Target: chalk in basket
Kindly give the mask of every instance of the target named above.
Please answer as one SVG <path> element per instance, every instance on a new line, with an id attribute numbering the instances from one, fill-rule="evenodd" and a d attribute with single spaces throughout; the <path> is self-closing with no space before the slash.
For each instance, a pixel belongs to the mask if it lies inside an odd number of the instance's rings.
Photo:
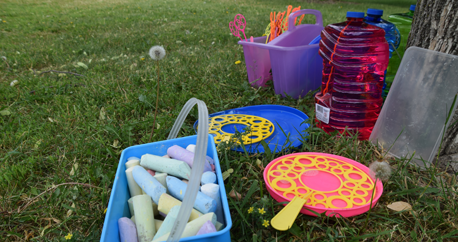
<path id="1" fill-rule="evenodd" d="M 216 223 L 216 216 L 215 214 L 211 212 L 204 215 L 186 224 L 183 234 L 182 233 L 181 238 L 189 237 L 191 236 L 195 236 L 201 227 L 209 220 L 214 224 Z M 168 233 L 152 241 L 153 242 L 166 241 L 170 233 Z"/>
<path id="2" fill-rule="evenodd" d="M 140 165 L 146 168 L 153 170 L 157 172 L 167 173 L 174 176 L 185 179 L 190 179 L 191 169 L 188 164 L 183 161 L 178 160 L 174 159 L 170 159 L 159 156 L 152 155 L 148 154 L 144 154 L 141 159 Z"/>
<path id="3" fill-rule="evenodd" d="M 167 149 L 167 155 L 173 158 L 174 159 L 180 160 L 185 162 L 191 167 L 192 167 L 194 159 L 194 153 L 181 147 L 177 145 L 175 145 Z M 204 166 L 204 172 L 208 171 L 212 171 L 212 168 L 209 161 L 207 160 L 206 159 Z"/>
<path id="4" fill-rule="evenodd" d="M 165 194 L 162 194 L 159 200 L 158 208 L 159 212 L 161 212 L 165 214 L 168 214 L 173 207 L 179 205 L 181 206 L 182 202 L 180 201 L 168 194 L 164 193 Z M 196 210 L 197 209 L 192 209 L 192 211 L 189 220 L 190 221 L 194 220 L 203 215 L 203 214 Z"/>
<path id="5" fill-rule="evenodd" d="M 166 193 L 166 190 L 164 186 L 146 171 L 143 167 L 139 166 L 135 166 L 133 169 L 132 173 L 134 177 L 135 181 L 153 200 L 156 204 L 158 204 L 160 196 L 164 193 Z"/>
<path id="6" fill-rule="evenodd" d="M 137 230 L 137 237 L 139 242 L 150 242 L 153 238 L 156 231 L 152 206 L 152 201 L 149 195 L 144 194 L 142 195 L 138 195 L 133 198 L 133 203 L 135 214 L 135 222 Z"/>
<path id="7" fill-rule="evenodd" d="M 154 237 L 154 239 L 160 238 L 161 236 L 170 232 L 178 215 L 181 206 L 174 206 L 167 215 L 162 224 L 161 229 L 159 229 Z"/>
<path id="8" fill-rule="evenodd" d="M 210 220 L 205 223 L 204 224 L 199 230 L 196 235 L 200 235 L 210 233 L 216 232 L 216 229 L 213 223 Z"/>
<path id="9" fill-rule="evenodd" d="M 224 223 L 223 209 L 220 197 L 220 189 L 219 185 L 210 183 L 210 184 L 203 185 L 201 188 L 201 192 L 206 195 L 213 199 L 217 202 L 216 210 L 216 214 L 218 222 L 223 223 Z"/>
<path id="10" fill-rule="evenodd" d="M 179 179 L 172 176 L 167 176 L 167 185 L 169 193 L 174 197 L 182 201 L 185 195 L 186 191 L 188 185 Z M 205 214 L 205 213 L 214 212 L 216 211 L 216 205 L 217 205 L 215 200 L 206 195 L 201 192 L 198 192 L 195 202 L 193 207 L 199 211 Z"/>
<path id="11" fill-rule="evenodd" d="M 136 227 L 133 221 L 130 219 L 126 217 L 123 217 L 118 220 L 119 233 L 120 235 L 120 240 L 122 241 L 137 242 L 137 232 Z"/>
<path id="12" fill-rule="evenodd" d="M 213 172 L 205 172 L 202 174 L 201 181 L 201 185 L 210 184 L 208 183 L 213 183 L 215 184 L 217 179 L 216 176 L 217 175 Z"/>

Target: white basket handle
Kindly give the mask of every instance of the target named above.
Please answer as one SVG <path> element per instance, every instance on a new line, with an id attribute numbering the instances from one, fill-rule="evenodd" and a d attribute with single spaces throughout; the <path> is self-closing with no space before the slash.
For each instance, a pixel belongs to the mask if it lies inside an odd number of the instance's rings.
<path id="1" fill-rule="evenodd" d="M 206 161 L 206 157 L 208 141 L 208 111 L 205 103 L 202 101 L 192 97 L 184 106 L 174 124 L 167 139 L 172 139 L 176 138 L 181 127 L 188 114 L 196 103 L 198 107 L 199 117 L 201 128 L 198 129 L 197 135 L 197 139 L 193 164 L 191 172 L 191 176 L 188 183 L 185 195 L 183 199 L 182 204 L 169 236 L 166 242 L 179 241 L 189 218 L 199 190 L 200 178 L 202 175 L 204 169 L 204 165 Z"/>

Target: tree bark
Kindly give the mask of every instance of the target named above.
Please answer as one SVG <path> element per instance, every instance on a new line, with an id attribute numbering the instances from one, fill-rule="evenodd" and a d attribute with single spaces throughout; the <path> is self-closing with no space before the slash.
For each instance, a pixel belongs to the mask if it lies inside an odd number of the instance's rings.
<path id="1" fill-rule="evenodd" d="M 414 46 L 454 55 L 458 55 L 458 0 L 418 0 L 416 7 L 411 30 L 408 41 L 407 47 Z M 458 161 L 458 112 L 455 111 L 451 118 L 452 119 L 444 137 L 443 142 L 439 151 L 439 165 L 444 167 L 452 163 L 452 161 Z M 458 173 L 458 164 L 453 162 L 452 167 Z"/>

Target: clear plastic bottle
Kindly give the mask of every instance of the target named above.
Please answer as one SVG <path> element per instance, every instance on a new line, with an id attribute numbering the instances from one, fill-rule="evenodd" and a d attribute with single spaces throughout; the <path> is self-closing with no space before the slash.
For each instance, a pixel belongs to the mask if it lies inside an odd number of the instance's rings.
<path id="1" fill-rule="evenodd" d="M 388 17 L 388 19 L 391 23 L 395 24 L 399 31 L 401 35 L 401 39 L 399 47 L 397 49 L 397 53 L 393 53 L 393 55 L 390 61 L 389 65 L 387 69 L 387 74 L 385 82 L 386 82 L 386 86 L 383 93 L 387 94 L 395 77 L 396 73 L 398 69 L 405 51 L 412 24 L 413 18 L 414 13 L 416 5 L 411 5 L 408 13 L 403 13 L 393 14 Z M 398 53 L 400 56 L 399 58 Z"/>
<path id="2" fill-rule="evenodd" d="M 389 45 L 389 58 L 391 59 L 393 54 L 399 46 L 401 38 L 400 32 L 394 24 L 388 21 L 381 18 L 383 15 L 383 10 L 377 9 L 373 9 L 369 8 L 366 13 L 368 15 L 364 18 L 364 22 L 385 29 L 385 37 Z M 381 92 L 383 97 L 386 97 L 388 91 Z M 384 79 L 384 83 L 383 90 L 387 89 L 386 88 L 386 84 Z"/>
<path id="3" fill-rule="evenodd" d="M 328 133 L 335 130 L 342 132 L 347 130 L 353 133 L 359 130 L 359 139 L 368 139 L 380 112 L 383 101 L 382 92 L 383 81 L 389 58 L 389 48 L 385 36 L 385 31 L 381 28 L 363 22 L 364 12 L 347 12 L 347 21 L 326 26 L 321 34 L 320 53 L 323 59 L 323 74 L 321 91 L 315 95 L 316 107 L 316 118 L 321 121 L 318 125 Z"/>

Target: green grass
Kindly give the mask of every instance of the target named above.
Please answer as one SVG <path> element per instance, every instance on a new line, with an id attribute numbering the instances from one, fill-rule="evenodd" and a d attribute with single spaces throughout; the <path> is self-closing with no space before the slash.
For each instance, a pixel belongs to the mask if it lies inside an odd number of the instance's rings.
<path id="1" fill-rule="evenodd" d="M 228 30 L 228 24 L 238 12 L 244 14 L 248 23 L 246 31 L 247 36 L 261 36 L 268 22 L 270 12 L 282 10 L 289 4 L 322 11 L 325 24 L 344 21 L 346 11 L 364 11 L 369 7 L 382 7 L 386 14 L 406 11 L 411 1 L 397 1 L 393 4 L 316 1 L 215 1 L 205 0 L 135 1 L 131 0 L 71 1 L 12 0 L 0 2 L 0 56 L 6 56 L 6 61 L 0 59 L 0 179 L 0 237 L 5 241 L 63 241 L 68 232 L 73 234 L 72 240 L 91 241 L 99 239 L 119 157 L 123 149 L 133 145 L 147 143 L 153 120 L 156 80 L 155 67 L 147 52 L 152 45 L 163 45 L 168 54 L 161 62 L 161 93 L 158 112 L 159 129 L 155 131 L 154 141 L 165 140 L 184 103 L 193 96 L 205 101 L 210 113 L 248 105 L 277 104 L 294 107 L 314 117 L 313 96 L 297 100 L 275 96 L 273 87 L 257 90 L 248 85 L 242 49 Z M 391 179 L 385 183 L 384 194 L 370 214 L 367 230 L 361 231 L 366 219 L 366 214 L 347 219 L 299 215 L 292 229 L 283 233 L 262 225 L 263 220 L 269 220 L 281 209 L 281 205 L 271 198 L 266 190 L 262 175 L 263 168 L 273 159 L 287 153 L 256 155 L 247 155 L 231 151 L 219 153 L 223 171 L 230 169 L 235 170 L 225 181 L 227 193 L 233 189 L 244 196 L 243 200 L 229 199 L 233 223 L 231 233 L 233 241 L 357 241 L 367 237 L 369 241 L 406 241 L 457 240 L 458 230 L 456 194 L 457 184 L 455 176 L 435 169 L 420 170 L 412 166 L 404 159 L 388 159 L 395 170 Z M 381 151 L 353 137 L 342 137 L 325 134 L 317 128 L 311 128 L 303 146 L 293 152 L 307 151 L 332 153 L 354 159 L 366 165 L 375 160 Z M 184 136 L 195 134 L 191 126 L 197 120 L 197 110 L 192 110 L 179 135 Z M 400 213 L 388 209 L 387 205 L 396 201 L 405 201 L 413 206 L 413 211 Z M 82 77 L 71 74 L 41 73 L 51 70 L 79 73 Z M 265 209 L 266 214 L 248 213 L 249 207 Z M 8 85 L 15 79 L 20 82 L 15 88 Z M 84 63 L 88 68 L 78 66 L 78 62 Z M 242 64 L 234 65 L 236 60 L 242 60 Z M 305 21 L 314 22 L 310 16 Z"/>

